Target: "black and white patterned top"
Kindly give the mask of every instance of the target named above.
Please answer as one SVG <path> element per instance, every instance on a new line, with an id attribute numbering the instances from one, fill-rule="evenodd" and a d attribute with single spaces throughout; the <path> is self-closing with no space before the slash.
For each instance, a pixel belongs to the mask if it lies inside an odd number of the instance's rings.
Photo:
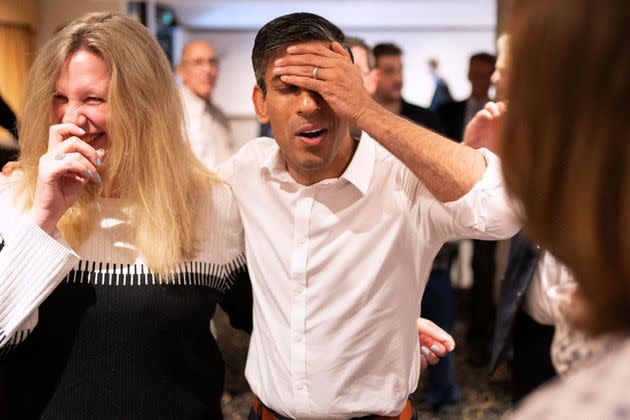
<path id="1" fill-rule="evenodd" d="M 0 234 L 4 242 L 0 257 L 0 418 L 133 419 L 220 418 L 220 399 L 223 387 L 224 364 L 217 345 L 209 330 L 209 322 L 218 303 L 226 310 L 233 325 L 248 331 L 252 328 L 251 289 L 245 263 L 242 225 L 229 186 L 214 185 L 209 193 L 207 211 L 199 222 L 204 239 L 195 258 L 176 267 L 168 280 L 152 273 L 144 263 L 135 246 L 131 210 L 123 200 L 100 199 L 98 224 L 88 239 L 74 253 L 59 236 L 53 238 L 42 231 L 25 216 L 11 208 L 11 182 L 3 178 L 0 183 Z"/>

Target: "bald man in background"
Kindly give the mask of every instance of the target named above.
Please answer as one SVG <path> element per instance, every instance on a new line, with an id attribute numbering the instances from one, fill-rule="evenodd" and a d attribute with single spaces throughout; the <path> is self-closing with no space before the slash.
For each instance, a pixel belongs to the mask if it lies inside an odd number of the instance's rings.
<path id="1" fill-rule="evenodd" d="M 219 72 L 219 61 L 214 47 L 210 42 L 202 40 L 194 40 L 185 45 L 183 49 L 181 59 L 176 68 L 176 73 L 182 82 L 181 93 L 186 116 L 186 126 L 191 147 L 196 156 L 209 168 L 213 168 L 228 158 L 234 151 L 234 143 L 227 119 L 222 110 L 212 103 L 211 97 L 214 90 Z"/>

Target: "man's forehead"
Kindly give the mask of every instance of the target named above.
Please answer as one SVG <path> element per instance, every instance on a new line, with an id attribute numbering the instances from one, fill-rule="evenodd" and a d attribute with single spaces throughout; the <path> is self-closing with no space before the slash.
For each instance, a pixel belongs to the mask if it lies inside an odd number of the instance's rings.
<path id="1" fill-rule="evenodd" d="M 304 46 L 320 45 L 325 47 L 330 48 L 333 41 L 327 40 L 319 40 L 317 41 L 307 41 L 291 43 L 285 45 L 279 48 L 277 52 L 271 56 L 267 64 L 273 66 L 274 61 L 287 55 L 288 55 L 287 50 L 289 47 L 297 45 L 306 45 Z"/>
<path id="2" fill-rule="evenodd" d="M 215 49 L 210 43 L 202 41 L 197 42 L 192 42 L 184 49 L 183 53 L 183 57 L 186 58 L 199 57 L 203 57 L 207 56 L 214 57 L 215 55 Z"/>
<path id="3" fill-rule="evenodd" d="M 391 68 L 394 67 L 398 68 L 398 67 L 402 68 L 402 57 L 399 55 L 381 55 L 376 61 L 378 66 L 382 68 L 382 66 Z"/>

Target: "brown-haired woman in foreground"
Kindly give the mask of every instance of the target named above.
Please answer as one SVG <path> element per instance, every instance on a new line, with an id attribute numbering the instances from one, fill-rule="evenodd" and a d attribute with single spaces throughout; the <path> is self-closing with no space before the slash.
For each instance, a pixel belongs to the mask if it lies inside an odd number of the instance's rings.
<path id="1" fill-rule="evenodd" d="M 523 204 L 527 228 L 533 236 L 571 269 L 580 290 L 566 311 L 575 326 L 591 334 L 611 334 L 619 337 L 619 342 L 593 366 L 555 382 L 527 399 L 513 417 L 527 419 L 571 419 L 630 418 L 630 400 L 627 389 L 630 378 L 630 125 L 628 121 L 628 99 L 630 95 L 630 51 L 626 42 L 630 37 L 630 3 L 624 0 L 604 0 L 597 2 L 586 0 L 519 0 L 513 5 L 512 36 L 512 74 L 508 89 L 510 105 L 500 149 L 506 181 L 510 190 Z"/>
<path id="2" fill-rule="evenodd" d="M 120 14 L 90 14 L 65 26 L 39 52 L 28 78 L 26 100 L 19 122 L 22 151 L 17 169 L 10 177 L 0 176 L 0 346 L 0 418 L 221 418 L 220 403 L 223 384 L 223 361 L 208 327 L 217 302 L 225 308 L 235 326 L 251 330 L 251 288 L 246 274 L 242 227 L 231 191 L 193 157 L 183 133 L 183 112 L 174 78 L 160 46 L 142 25 Z"/>

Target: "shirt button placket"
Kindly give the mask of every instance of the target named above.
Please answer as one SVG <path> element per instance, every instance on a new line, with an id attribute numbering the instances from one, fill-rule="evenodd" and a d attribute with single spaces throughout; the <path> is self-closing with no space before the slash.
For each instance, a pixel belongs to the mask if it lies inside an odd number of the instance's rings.
<path id="1" fill-rule="evenodd" d="M 293 289 L 293 297 L 291 307 L 291 337 L 290 335 L 292 377 L 294 378 L 294 394 L 297 412 L 308 412 L 308 390 L 306 372 L 306 345 L 305 334 L 307 273 L 309 238 L 309 225 L 313 203 L 314 191 L 310 188 L 302 188 L 299 193 L 295 208 L 294 221 L 294 245 L 291 257 L 291 285 Z"/>

